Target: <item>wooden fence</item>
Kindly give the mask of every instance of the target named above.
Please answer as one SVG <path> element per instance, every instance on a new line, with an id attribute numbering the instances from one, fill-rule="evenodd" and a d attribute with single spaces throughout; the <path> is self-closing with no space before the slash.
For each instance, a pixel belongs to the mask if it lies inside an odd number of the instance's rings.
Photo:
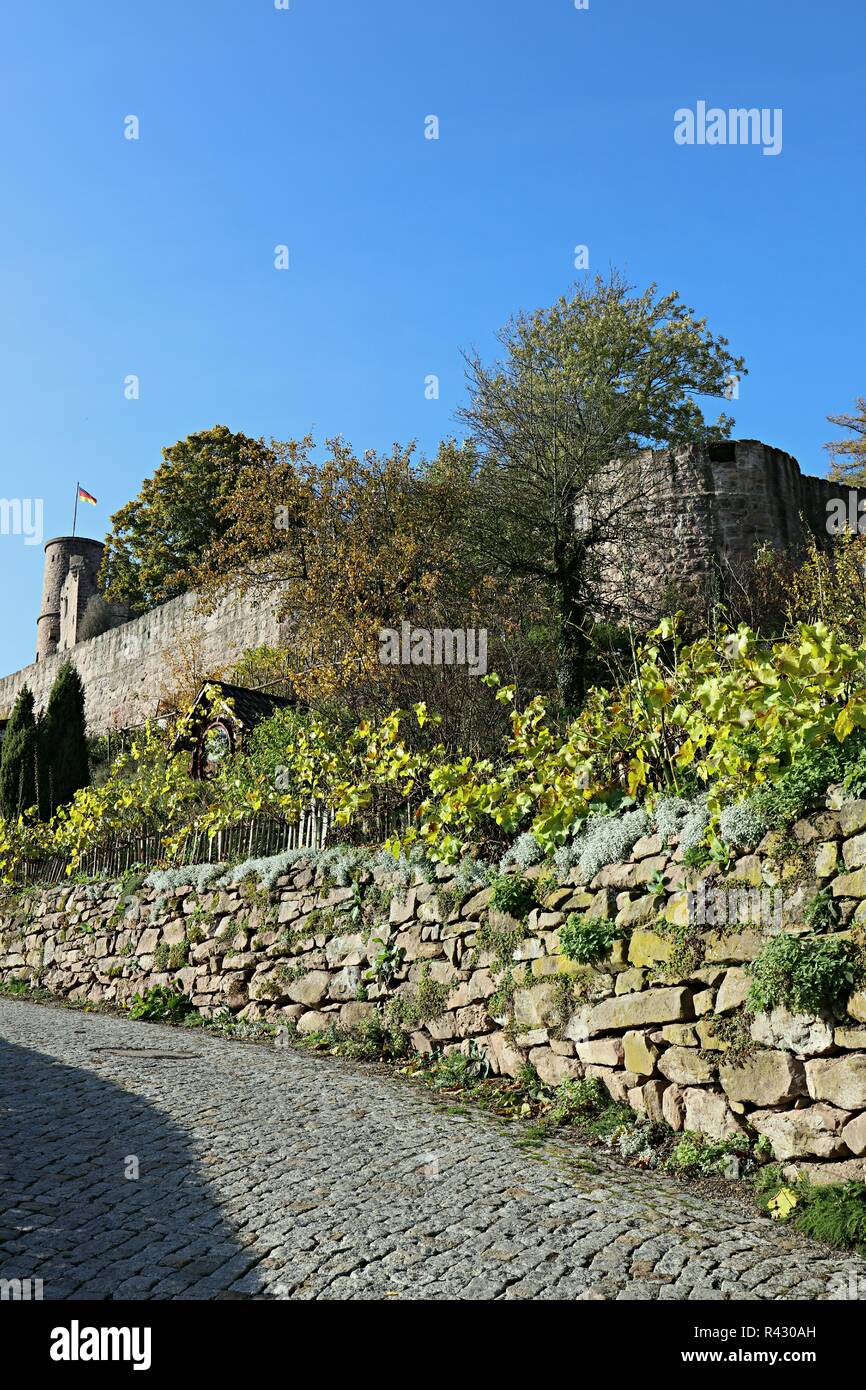
<path id="1" fill-rule="evenodd" d="M 350 827 L 336 827 L 328 809 L 312 804 L 295 823 L 269 815 L 254 816 L 210 835 L 202 831 L 190 832 L 171 856 L 167 855 L 163 841 L 163 832 L 156 826 L 128 839 L 116 836 L 88 850 L 76 865 L 75 874 L 93 878 L 116 879 L 133 867 L 179 866 L 203 863 L 222 863 L 273 856 L 289 849 L 306 848 L 317 850 L 336 842 L 357 843 L 380 843 L 412 822 L 414 807 L 409 801 L 397 807 L 374 808 L 364 814 Z M 20 860 L 13 874 L 15 883 L 51 886 L 67 879 L 70 861 L 67 855 L 58 854 L 45 858 Z"/>

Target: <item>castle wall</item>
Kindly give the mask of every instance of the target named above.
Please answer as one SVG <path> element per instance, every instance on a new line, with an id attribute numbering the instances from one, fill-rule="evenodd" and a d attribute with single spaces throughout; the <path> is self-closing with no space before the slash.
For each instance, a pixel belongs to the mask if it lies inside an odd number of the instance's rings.
<path id="1" fill-rule="evenodd" d="M 809 532 L 824 546 L 829 540 L 827 503 L 839 498 L 847 502 L 852 491 L 857 499 L 866 499 L 866 490 L 803 474 L 793 456 L 753 440 L 725 441 L 702 449 L 694 446 L 655 455 L 645 498 L 636 508 L 624 542 L 610 550 L 603 591 L 609 605 L 646 627 L 678 607 L 687 606 L 690 597 L 723 596 L 726 583 L 751 560 L 757 547 L 766 544 L 804 556 Z"/>
<path id="2" fill-rule="evenodd" d="M 759 543 L 803 552 L 808 530 L 823 544 L 828 540 L 827 503 L 835 498 L 848 499 L 851 488 L 827 480 L 803 475 L 793 456 L 753 440 L 727 441 L 704 449 L 692 446 L 656 456 L 647 475 L 652 480 L 626 529 L 624 541 L 604 547 L 602 589 L 610 609 L 646 627 L 687 602 L 689 594 L 705 597 L 750 558 Z M 85 538 L 59 537 L 46 544 L 45 582 L 38 626 L 38 662 L 0 680 L 0 719 L 5 718 L 24 683 L 32 688 L 38 708 L 43 707 L 59 667 L 71 652 L 85 685 L 89 726 L 94 733 L 136 724 L 153 715 L 179 653 L 193 641 L 200 642 L 199 665 L 214 673 L 232 664 L 249 647 L 277 642 L 280 634 L 271 603 L 229 597 L 212 616 L 198 615 L 194 595 L 183 596 L 86 642 L 75 644 L 79 623 L 94 586 L 103 546 Z"/>
<path id="3" fill-rule="evenodd" d="M 200 648 L 196 653 L 197 664 L 214 672 L 231 664 L 252 646 L 277 643 L 280 633 L 273 602 L 260 604 L 254 597 L 229 596 L 212 615 L 198 614 L 196 595 L 187 593 L 134 620 L 75 646 L 71 652 L 60 650 L 0 680 L 0 718 L 6 718 L 20 690 L 27 684 L 33 692 L 37 710 L 44 708 L 61 665 L 71 658 L 85 686 L 87 726 L 92 734 L 140 724 L 154 715 L 173 666 L 193 639 Z"/>

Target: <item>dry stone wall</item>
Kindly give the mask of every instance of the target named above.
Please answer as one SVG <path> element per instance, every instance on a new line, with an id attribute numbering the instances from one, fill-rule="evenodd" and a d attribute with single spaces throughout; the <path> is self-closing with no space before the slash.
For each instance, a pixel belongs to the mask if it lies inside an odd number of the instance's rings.
<path id="1" fill-rule="evenodd" d="M 192 870 L 189 882 L 166 886 L 70 885 L 44 890 L 6 891 L 0 902 L 0 982 L 38 984 L 75 1002 L 127 1005 L 133 995 L 159 985 L 182 991 L 206 1018 L 225 1012 L 245 1021 L 266 1020 L 301 1034 L 362 1028 L 381 1016 L 402 1024 L 417 1051 L 480 1048 L 498 1073 L 516 1076 L 528 1061 L 548 1085 L 596 1076 L 611 1095 L 654 1121 L 719 1139 L 741 1130 L 766 1137 L 778 1158 L 817 1180 L 866 1179 L 866 993 L 856 991 L 836 1014 L 753 1013 L 746 1006 L 752 964 L 774 936 L 834 935 L 856 943 L 866 920 L 866 801 L 845 801 L 831 792 L 827 808 L 798 823 L 787 839 L 773 833 L 729 866 L 688 867 L 675 839 L 665 845 L 657 834 L 638 841 L 627 862 L 608 865 L 584 883 L 577 868 L 561 883 L 544 864 L 526 870 L 537 904 L 522 922 L 491 909 L 491 887 L 462 888 L 452 869 L 411 870 L 413 881 L 398 882 L 379 857 L 356 865 L 346 887 L 323 880 L 323 860 L 296 858 L 266 887 L 254 877 L 221 884 Z M 587 966 L 563 955 L 560 931 L 572 912 L 588 922 L 614 923 L 620 934 L 604 957 Z M 835 907 L 818 926 L 809 909 L 818 896 Z"/>

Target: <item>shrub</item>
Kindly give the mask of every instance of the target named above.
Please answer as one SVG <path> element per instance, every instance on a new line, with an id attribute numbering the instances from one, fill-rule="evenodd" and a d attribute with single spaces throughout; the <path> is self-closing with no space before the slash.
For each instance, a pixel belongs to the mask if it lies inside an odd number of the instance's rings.
<path id="1" fill-rule="evenodd" d="M 683 798 L 663 796 L 656 803 L 653 816 L 655 827 L 665 844 L 680 832 L 683 824 L 691 809 L 691 804 Z"/>
<path id="2" fill-rule="evenodd" d="M 706 1175 L 739 1176 L 740 1162 L 749 1155 L 751 1144 L 746 1135 L 736 1135 L 724 1140 L 708 1141 L 700 1135 L 687 1131 L 677 1141 L 664 1166 L 671 1171 L 691 1176 Z"/>
<path id="3" fill-rule="evenodd" d="M 804 921 L 816 931 L 830 930 L 838 923 L 840 916 L 840 910 L 830 888 L 826 887 L 817 892 L 804 909 Z"/>
<path id="4" fill-rule="evenodd" d="M 592 919 L 576 913 L 571 913 L 564 924 L 559 929 L 559 942 L 561 953 L 568 959 L 584 964 L 590 964 L 609 955 L 615 940 L 621 934 L 613 922 L 606 919 Z"/>
<path id="5" fill-rule="evenodd" d="M 569 1123 L 592 1116 L 598 1115 L 609 1103 L 609 1097 L 599 1078 L 592 1077 L 584 1079 L 564 1079 L 556 1089 L 552 1117 L 558 1123 Z"/>
<path id="6" fill-rule="evenodd" d="M 858 988 L 863 976 L 862 954 L 854 943 L 836 936 L 800 938 L 785 934 L 771 939 L 749 968 L 752 978 L 747 1003 L 751 1012 L 767 1012 L 781 1005 L 791 1012 L 817 1015 L 825 1011 L 842 1014 L 852 992 Z"/>
<path id="7" fill-rule="evenodd" d="M 60 669 L 51 691 L 45 713 L 38 726 L 38 783 L 40 814 L 47 821 L 58 808 L 71 802 L 76 793 L 90 784 L 88 748 L 86 736 L 84 689 L 78 671 L 67 661 Z"/>
<path id="8" fill-rule="evenodd" d="M 130 1002 L 129 1011 L 130 1018 L 145 1021 L 163 1021 L 176 1022 L 184 1019 L 195 1012 L 190 999 L 185 995 L 164 985 L 155 985 L 145 991 L 144 994 L 136 993 Z"/>
<path id="9" fill-rule="evenodd" d="M 544 851 L 535 836 L 530 832 L 526 832 L 518 837 L 502 858 L 499 866 L 501 874 L 510 869 L 523 870 L 542 861 L 544 857 Z"/>
<path id="10" fill-rule="evenodd" d="M 77 635 L 77 641 L 85 641 L 100 635 L 110 630 L 117 625 L 115 610 L 100 594 L 94 594 L 88 602 L 83 614 Z"/>
<path id="11" fill-rule="evenodd" d="M 866 1184 L 851 1181 L 843 1184 L 831 1184 L 805 1188 L 801 1200 L 795 1209 L 797 1226 L 807 1235 L 841 1249 L 855 1249 L 866 1255 Z"/>
<path id="12" fill-rule="evenodd" d="M 510 916 L 519 921 L 524 919 L 536 904 L 534 884 L 518 875 L 499 874 L 493 881 L 491 888 L 490 907 L 496 911 Z"/>
<path id="13" fill-rule="evenodd" d="M 643 810 L 632 810 L 619 815 L 599 814 L 590 817 L 578 839 L 580 870 L 590 880 L 602 867 L 626 859 L 639 838 L 645 833 L 649 826 L 649 819 Z"/>
<path id="14" fill-rule="evenodd" d="M 37 752 L 37 737 L 34 713 L 34 696 L 26 685 L 18 695 L 7 725 L 0 754 L 0 813 L 9 820 L 16 820 L 23 812 L 37 806 L 36 762 Z"/>
<path id="15" fill-rule="evenodd" d="M 764 819 L 751 800 L 744 800 L 724 808 L 719 818 L 719 833 L 722 840 L 734 850 L 751 850 L 757 845 L 765 833 L 766 827 Z"/>
<path id="16" fill-rule="evenodd" d="M 686 858 L 690 853 L 696 853 L 704 847 L 710 818 L 706 798 L 702 796 L 696 798 L 689 805 L 689 810 L 683 820 L 679 833 L 680 845 Z"/>
<path id="17" fill-rule="evenodd" d="M 833 739 L 808 749 L 795 758 L 791 765 L 773 782 L 758 791 L 751 801 L 767 828 L 784 830 L 819 805 L 831 783 L 841 780 L 857 746 L 854 742 L 846 747 Z"/>

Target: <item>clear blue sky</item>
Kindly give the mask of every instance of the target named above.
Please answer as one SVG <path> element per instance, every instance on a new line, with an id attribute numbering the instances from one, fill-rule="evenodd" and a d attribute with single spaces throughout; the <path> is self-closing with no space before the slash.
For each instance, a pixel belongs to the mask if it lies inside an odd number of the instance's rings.
<path id="1" fill-rule="evenodd" d="M 2 497 L 44 497 L 46 537 L 69 531 L 75 479 L 99 498 L 79 529 L 101 538 L 111 516 L 158 464 L 160 446 L 218 422 L 254 435 L 343 434 L 360 449 L 415 437 L 428 450 L 449 431 L 464 390 L 460 347 L 492 348 L 492 333 L 514 310 L 550 303 L 574 280 L 573 247 L 588 244 L 592 271 L 618 266 L 637 284 L 676 288 L 746 357 L 750 372 L 733 407 L 737 436 L 761 438 L 795 454 L 806 472 L 824 472 L 825 415 L 845 410 L 866 387 L 863 266 L 866 8 L 860 0 L 688 0 L 591 0 L 587 11 L 563 0 L 292 0 L 286 12 L 269 0 L 6 1 L 0 30 Z M 0 628 L 0 673 L 33 659 L 42 549 L 0 535 L 0 584 L 7 599 Z M 674 111 L 704 100 L 711 106 L 783 108 L 783 150 L 776 158 L 752 146 L 677 146 Z M 424 400 L 424 378 L 434 372 L 442 381 L 439 401 Z M 290 246 L 290 270 L 273 269 L 275 245 Z M 124 378 L 139 375 L 140 400 L 124 399 Z M 123 138 L 127 115 L 140 118 L 140 140 Z M 424 140 L 424 118 L 440 120 L 440 140 Z"/>

